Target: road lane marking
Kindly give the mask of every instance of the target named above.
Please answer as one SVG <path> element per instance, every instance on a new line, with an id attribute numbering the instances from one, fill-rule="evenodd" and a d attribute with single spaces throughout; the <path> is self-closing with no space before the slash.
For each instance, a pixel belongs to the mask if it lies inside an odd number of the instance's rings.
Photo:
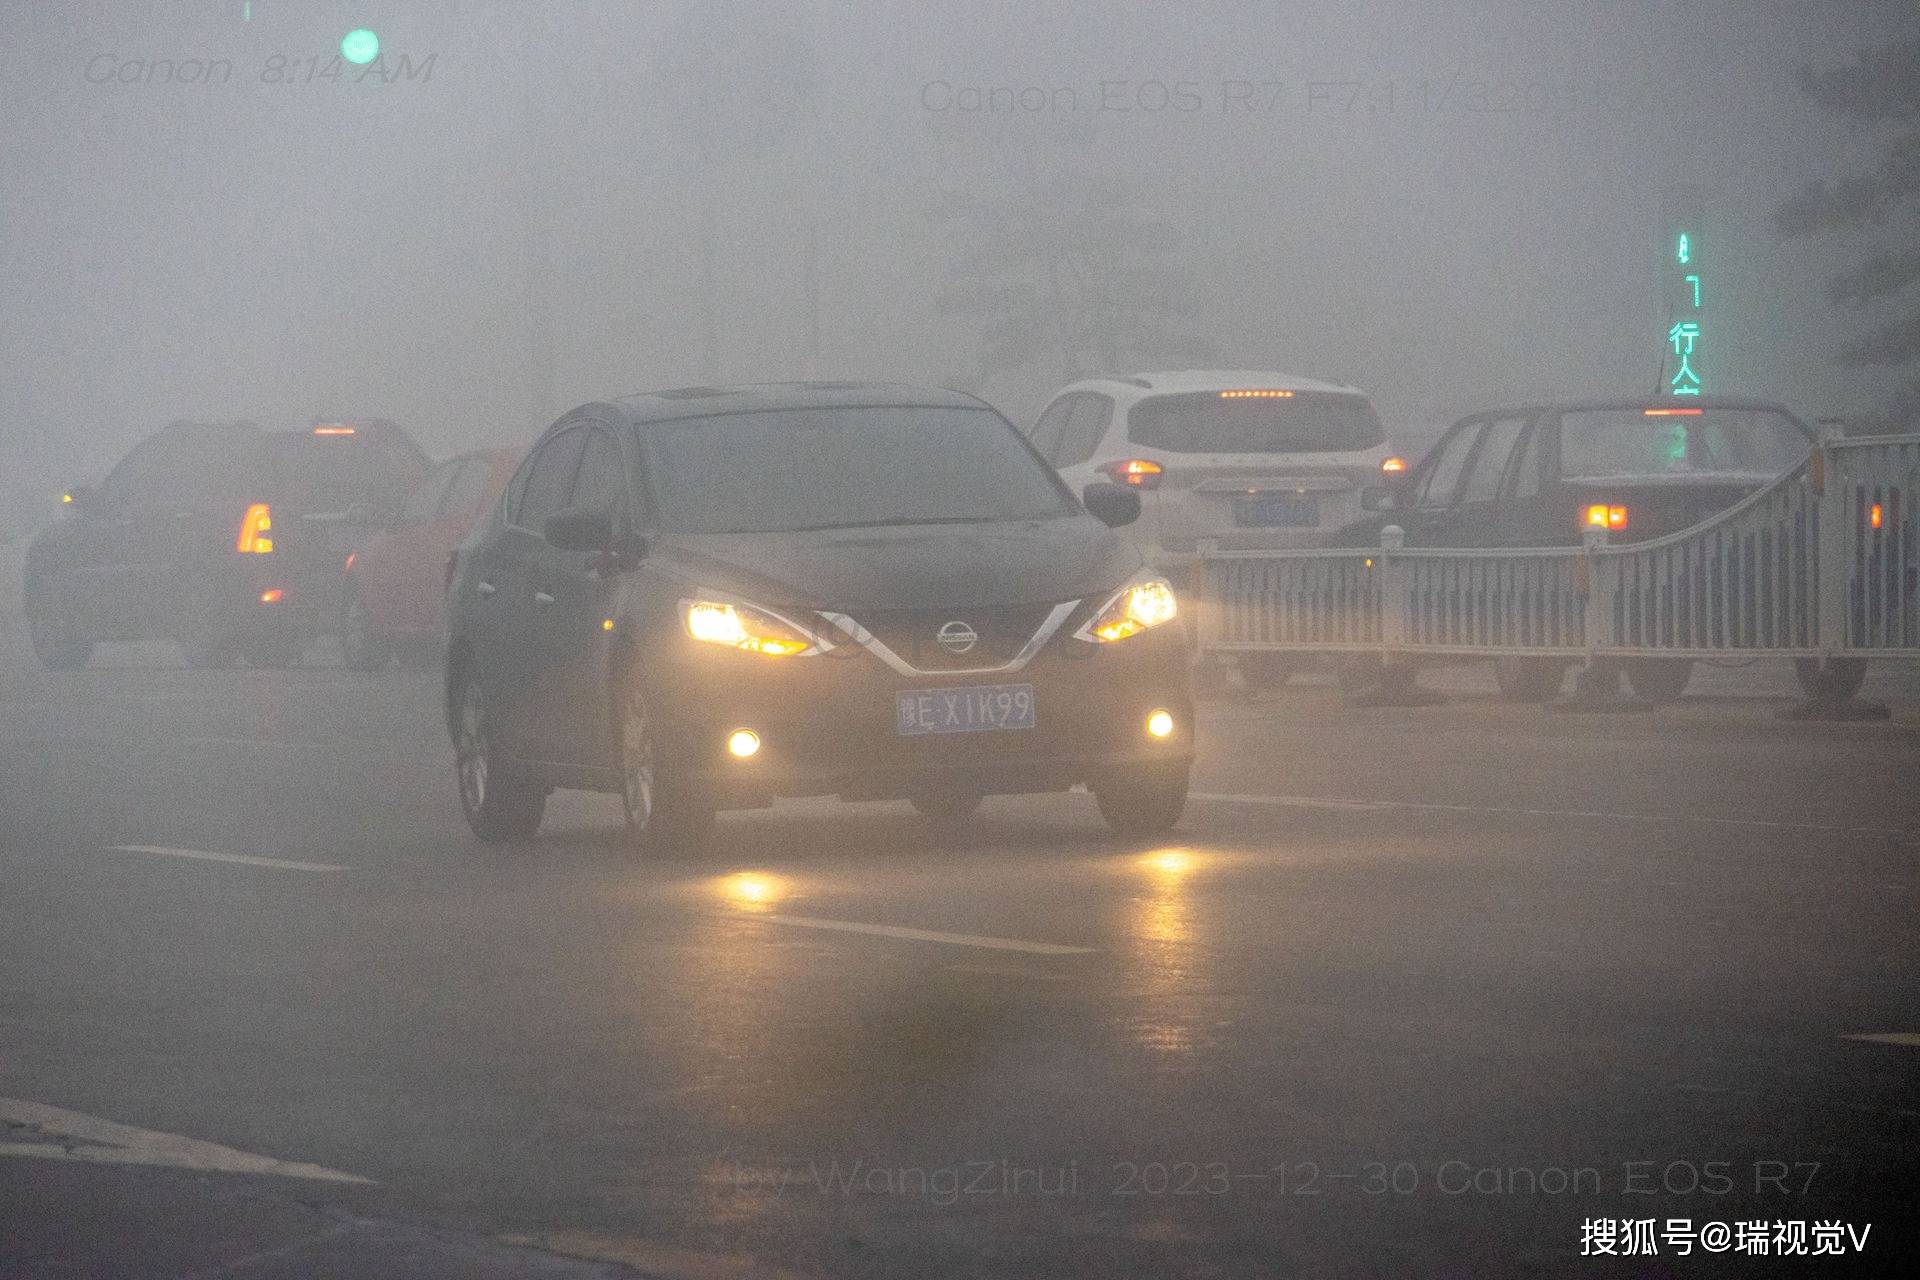
<path id="1" fill-rule="evenodd" d="M 933 931 L 886 925 L 774 914 L 756 917 L 770 922 L 798 927 L 865 934 L 900 939 L 1047 955 L 1092 954 L 1095 948 Z"/>
<path id="2" fill-rule="evenodd" d="M 134 1127 L 76 1111 L 18 1099 L 0 1098 L 0 1124 L 26 1128 L 42 1141 L 0 1141 L 0 1155 L 97 1163 L 163 1166 L 207 1172 L 230 1172 L 373 1185 L 370 1179 L 308 1163 L 284 1161 L 178 1135 Z"/>
<path id="3" fill-rule="evenodd" d="M 1920 1048 L 1920 1033 L 1857 1033 L 1841 1036 L 1844 1040 Z"/>
<path id="4" fill-rule="evenodd" d="M 1214 793 L 1195 793 L 1188 797 L 1193 801 L 1279 807 L 1327 808 L 1345 810 L 1403 810 L 1541 817 L 1599 819 L 1642 822 L 1698 824 L 1835 833 L 1852 833 L 1897 836 L 1907 836 L 1907 829 L 1824 824 L 1755 819 L 1669 814 L 1651 814 L 1378 800 L 1344 800 L 1332 798 Z"/>
<path id="5" fill-rule="evenodd" d="M 128 845 L 108 847 L 110 851 L 151 854 L 193 860 L 200 860 L 312 872 L 338 872 L 352 869 L 343 865 L 271 858 L 157 846 Z"/>

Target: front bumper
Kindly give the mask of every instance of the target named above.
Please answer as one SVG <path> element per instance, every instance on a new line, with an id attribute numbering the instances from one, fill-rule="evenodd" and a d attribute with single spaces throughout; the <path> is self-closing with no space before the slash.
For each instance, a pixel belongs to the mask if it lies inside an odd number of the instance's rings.
<path id="1" fill-rule="evenodd" d="M 835 795 L 850 799 L 898 798 L 953 788 L 998 794 L 1056 791 L 1130 770 L 1191 763 L 1193 714 L 1187 649 L 1180 627 L 1169 625 L 1111 644 L 1095 645 L 1061 635 L 1021 670 L 1009 672 L 901 674 L 864 649 L 850 646 L 807 658 L 769 658 L 686 641 L 651 666 L 650 700 L 662 722 L 662 740 L 720 807 L 752 807 L 782 796 Z M 979 686 L 985 684 L 1031 684 L 1035 693 L 1033 728 L 906 736 L 896 730 L 896 694 L 910 690 Z M 729 754 L 727 738 L 742 727 L 759 735 L 760 750 L 743 760 Z M 1155 709 L 1171 713 L 1175 730 L 1165 738 L 1152 738 L 1145 721 Z"/>

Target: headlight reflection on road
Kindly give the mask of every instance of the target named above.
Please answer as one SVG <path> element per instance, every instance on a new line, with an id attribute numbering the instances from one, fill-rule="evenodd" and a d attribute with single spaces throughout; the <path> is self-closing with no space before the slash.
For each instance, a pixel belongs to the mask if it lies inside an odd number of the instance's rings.
<path id="1" fill-rule="evenodd" d="M 784 878 L 763 872 L 743 871 L 719 878 L 712 882 L 712 892 L 726 904 L 739 910 L 766 911 L 775 908 L 791 891 L 790 885 Z"/>
<path id="2" fill-rule="evenodd" d="M 1125 870 L 1142 879 L 1144 892 L 1134 895 L 1129 934 L 1142 997 L 1130 1022 L 1133 1037 L 1147 1048 L 1175 1054 L 1189 1054 L 1196 1048 L 1191 989 L 1195 979 L 1195 920 L 1189 884 L 1191 877 L 1208 863 L 1207 855 L 1185 847 L 1164 847 L 1131 859 Z"/>

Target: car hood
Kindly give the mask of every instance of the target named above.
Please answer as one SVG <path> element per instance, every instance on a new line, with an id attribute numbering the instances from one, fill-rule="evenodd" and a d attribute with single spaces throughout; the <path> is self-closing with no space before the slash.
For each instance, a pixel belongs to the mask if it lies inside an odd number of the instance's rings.
<path id="1" fill-rule="evenodd" d="M 654 555 L 660 567 L 698 586 L 736 593 L 763 604 L 833 609 L 883 608 L 894 609 L 1051 603 L 1088 595 L 1120 583 L 1138 564 L 1138 557 L 1112 531 L 1088 516 L 983 525 L 923 525 L 757 534 L 663 535 Z"/>

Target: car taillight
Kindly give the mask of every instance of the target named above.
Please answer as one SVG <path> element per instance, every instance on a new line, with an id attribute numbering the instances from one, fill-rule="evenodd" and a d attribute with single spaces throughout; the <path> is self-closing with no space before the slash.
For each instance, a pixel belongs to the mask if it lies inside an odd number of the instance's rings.
<path id="1" fill-rule="evenodd" d="M 274 546 L 271 536 L 272 525 L 270 506 L 265 503 L 255 503 L 247 508 L 242 520 L 236 544 L 239 553 L 259 554 L 272 553 Z"/>
<path id="2" fill-rule="evenodd" d="M 1158 486 L 1165 469 L 1159 464 L 1150 460 L 1134 458 L 1117 461 L 1102 465 L 1098 470 L 1109 477 L 1114 483 L 1142 489 L 1152 489 Z"/>
<path id="3" fill-rule="evenodd" d="M 1392 474 L 1404 473 L 1407 469 L 1408 463 L 1404 457 L 1396 456 L 1390 456 L 1380 463 L 1381 473 Z"/>
<path id="4" fill-rule="evenodd" d="M 1626 529 L 1629 525 L 1629 508 L 1621 505 L 1593 504 L 1585 509 L 1582 527 L 1589 529 L 1615 530 Z"/>

